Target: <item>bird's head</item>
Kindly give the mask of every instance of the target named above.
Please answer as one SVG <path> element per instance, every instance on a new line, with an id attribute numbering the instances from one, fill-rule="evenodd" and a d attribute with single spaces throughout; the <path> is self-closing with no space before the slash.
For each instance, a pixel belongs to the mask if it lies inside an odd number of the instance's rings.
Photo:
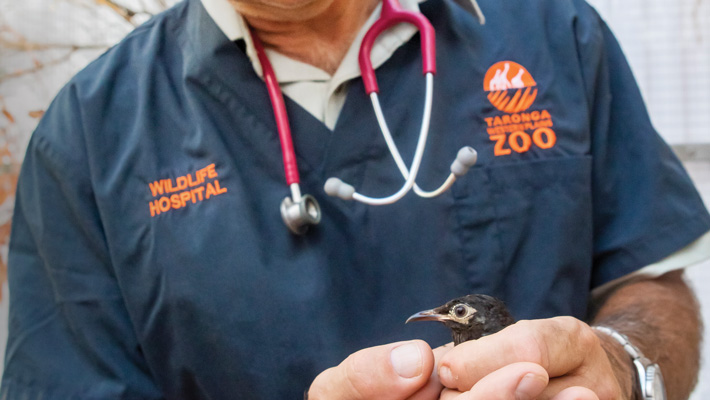
<path id="1" fill-rule="evenodd" d="M 515 321 L 502 301 L 494 297 L 480 294 L 472 294 L 452 300 L 441 306 L 433 309 L 419 312 L 409 317 L 406 322 L 415 321 L 440 321 L 451 330 L 455 345 L 468 340 L 473 340 L 499 331 Z"/>

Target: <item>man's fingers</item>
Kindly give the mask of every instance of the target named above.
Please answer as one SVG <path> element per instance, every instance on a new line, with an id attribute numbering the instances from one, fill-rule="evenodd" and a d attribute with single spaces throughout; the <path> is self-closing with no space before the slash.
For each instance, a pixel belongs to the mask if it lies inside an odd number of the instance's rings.
<path id="1" fill-rule="evenodd" d="M 546 372 L 540 365 L 532 363 L 523 362 L 508 365 L 491 373 L 479 381 L 467 392 L 461 393 L 451 390 L 446 390 L 442 395 L 441 400 L 528 400 L 537 399 L 540 394 L 544 391 L 548 383 L 548 376 Z"/>
<path id="2" fill-rule="evenodd" d="M 623 397 L 616 381 L 596 379 L 602 375 L 594 374 L 570 374 L 562 377 L 551 379 L 545 391 L 539 396 L 538 400 L 546 400 L 555 399 L 559 400 L 576 399 L 618 399 Z M 589 397 L 588 391 L 594 393 L 594 397 Z M 576 389 L 571 391 L 567 393 L 569 389 Z M 561 393 L 563 396 L 559 397 Z"/>
<path id="3" fill-rule="evenodd" d="M 407 400 L 422 400 L 439 399 L 443 387 L 438 378 L 438 369 L 436 367 L 445 354 L 453 348 L 453 343 L 446 344 L 448 345 L 441 346 L 433 350 L 435 361 L 435 366 L 432 370 L 430 378 L 426 385 L 419 390 Z"/>
<path id="4" fill-rule="evenodd" d="M 457 400 L 458 398 L 462 393 L 456 390 L 448 389 L 444 389 L 441 393 L 439 400 Z"/>
<path id="5" fill-rule="evenodd" d="M 444 386 L 464 391 L 469 389 L 482 378 L 506 365 L 521 362 L 529 362 L 541 365 L 551 377 L 561 376 L 579 367 L 588 355 L 589 350 L 598 339 L 589 327 L 579 320 L 569 317 L 560 317 L 545 320 L 521 321 L 495 334 L 461 344 L 445 355 L 439 368 L 440 379 Z"/>
<path id="6" fill-rule="evenodd" d="M 406 399 L 416 392 L 425 385 L 431 374 L 434 366 L 434 358 L 431 348 L 424 341 L 416 340 L 369 348 L 356 352 L 351 355 L 339 365 L 323 372 L 315 379 L 309 391 L 309 400 L 367 400 L 371 399 L 400 400 Z"/>
<path id="7" fill-rule="evenodd" d="M 599 400 L 599 397 L 591 390 L 587 388 L 581 387 L 570 387 L 560 392 L 550 400 Z"/>

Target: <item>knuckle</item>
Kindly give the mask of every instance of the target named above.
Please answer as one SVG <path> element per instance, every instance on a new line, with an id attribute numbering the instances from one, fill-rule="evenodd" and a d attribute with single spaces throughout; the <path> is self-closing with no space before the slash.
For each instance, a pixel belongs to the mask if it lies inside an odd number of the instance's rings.
<path id="1" fill-rule="evenodd" d="M 534 363 L 542 366 L 546 368 L 547 363 L 546 359 L 547 347 L 544 341 L 539 334 L 539 323 L 535 321 L 522 320 L 515 324 L 515 328 L 512 333 L 515 335 L 514 340 L 515 345 L 514 350 L 516 359 L 522 361 Z"/>
<path id="2" fill-rule="evenodd" d="M 592 349 L 601 349 L 601 342 L 598 336 L 594 332 L 588 325 L 584 324 L 580 331 L 578 335 L 579 342 L 580 342 L 579 346 L 583 348 Z"/>
<path id="3" fill-rule="evenodd" d="M 558 326 L 562 330 L 568 332 L 572 334 L 578 333 L 583 327 L 584 323 L 578 319 L 570 316 L 562 316 L 553 318 L 552 319 Z"/>
<path id="4" fill-rule="evenodd" d="M 621 391 L 617 385 L 605 384 L 607 385 L 601 385 L 597 390 L 597 394 L 600 400 L 614 400 L 623 398 Z"/>
<path id="5" fill-rule="evenodd" d="M 565 316 L 553 318 L 560 332 L 568 337 L 571 344 L 575 344 L 577 348 L 586 349 L 590 349 L 599 344 L 598 338 L 589 325 L 582 321 L 573 317 Z"/>
<path id="6" fill-rule="evenodd" d="M 472 373 L 473 366 L 471 362 L 472 359 L 467 357 L 452 357 L 447 363 L 451 374 L 451 378 L 458 386 L 463 384 L 459 379 L 460 376 L 468 376 Z"/>
<path id="7" fill-rule="evenodd" d="M 368 369 L 364 362 L 364 360 L 355 353 L 347 358 L 343 364 L 344 384 L 347 385 L 347 391 L 351 393 L 353 398 L 364 399 L 369 398 L 373 391 L 370 378 L 369 380 L 367 374 Z"/>
<path id="8" fill-rule="evenodd" d="M 481 365 L 480 361 L 481 349 L 480 343 L 474 341 L 469 341 L 461 344 L 451 351 L 440 365 L 446 366 L 448 370 L 447 376 L 442 382 L 461 391 L 469 390 L 476 382 L 479 379 L 482 372 L 480 371 Z"/>
<path id="9" fill-rule="evenodd" d="M 595 334 L 594 330 L 585 322 L 577 319 L 573 319 L 574 327 L 572 330 L 579 342 L 579 346 L 586 348 L 591 348 L 598 347 L 600 343 L 599 337 Z"/>
<path id="10" fill-rule="evenodd" d="M 308 391 L 308 400 L 325 400 L 335 398 L 353 398 L 354 394 L 353 389 L 348 383 L 345 371 L 345 363 L 338 366 L 326 369 L 315 378 Z"/>

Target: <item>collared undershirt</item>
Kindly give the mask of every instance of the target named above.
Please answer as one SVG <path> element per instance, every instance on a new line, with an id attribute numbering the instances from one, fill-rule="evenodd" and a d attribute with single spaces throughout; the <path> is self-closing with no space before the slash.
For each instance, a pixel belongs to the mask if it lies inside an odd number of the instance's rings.
<path id="1" fill-rule="evenodd" d="M 360 76 L 358 53 L 362 39 L 369 28 L 380 14 L 379 5 L 360 30 L 334 75 L 328 73 L 314 66 L 293 59 L 267 48 L 266 53 L 271 63 L 283 92 L 333 131 L 344 102 L 347 92 L 347 86 L 351 80 Z M 710 231 L 691 244 L 660 261 L 596 288 L 592 292 L 592 296 L 596 297 L 604 294 L 633 276 L 644 275 L 655 277 L 660 276 L 667 272 L 692 266 L 710 258 Z M 207 12 L 227 37 L 231 41 L 244 40 L 246 44 L 246 52 L 258 76 L 262 77 L 262 71 L 250 36 L 244 33 L 248 31 L 244 20 L 226 0 L 201 0 Z M 378 37 L 373 47 L 371 59 L 375 69 L 381 65 L 402 45 L 416 34 L 415 28 L 407 24 L 401 24 L 387 31 Z M 401 6 L 407 10 L 419 12 L 418 3 L 425 0 L 400 0 Z"/>
<path id="2" fill-rule="evenodd" d="M 336 72 L 332 75 L 314 66 L 290 58 L 268 48 L 265 51 L 271 63 L 278 81 L 284 94 L 288 96 L 333 131 L 345 100 L 347 92 L 347 86 L 351 80 L 360 76 L 358 54 L 361 42 L 367 30 L 379 16 L 381 5 L 378 5 L 359 32 Z M 245 40 L 247 54 L 257 74 L 263 78 L 261 68 L 245 22 L 227 0 L 202 0 L 205 9 L 230 41 Z M 377 38 L 373 47 L 371 57 L 374 69 L 379 67 L 402 45 L 415 35 L 416 29 L 408 24 L 400 24 Z M 419 12 L 418 0 L 400 0 L 401 6 L 406 10 Z"/>

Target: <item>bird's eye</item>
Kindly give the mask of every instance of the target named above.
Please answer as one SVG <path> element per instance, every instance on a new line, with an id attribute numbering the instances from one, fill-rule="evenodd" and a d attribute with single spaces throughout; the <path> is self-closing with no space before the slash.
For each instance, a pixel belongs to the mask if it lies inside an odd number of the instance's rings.
<path id="1" fill-rule="evenodd" d="M 467 308 L 463 305 L 459 305 L 455 307 L 453 311 L 454 311 L 455 316 L 460 318 L 464 317 L 467 313 Z"/>

